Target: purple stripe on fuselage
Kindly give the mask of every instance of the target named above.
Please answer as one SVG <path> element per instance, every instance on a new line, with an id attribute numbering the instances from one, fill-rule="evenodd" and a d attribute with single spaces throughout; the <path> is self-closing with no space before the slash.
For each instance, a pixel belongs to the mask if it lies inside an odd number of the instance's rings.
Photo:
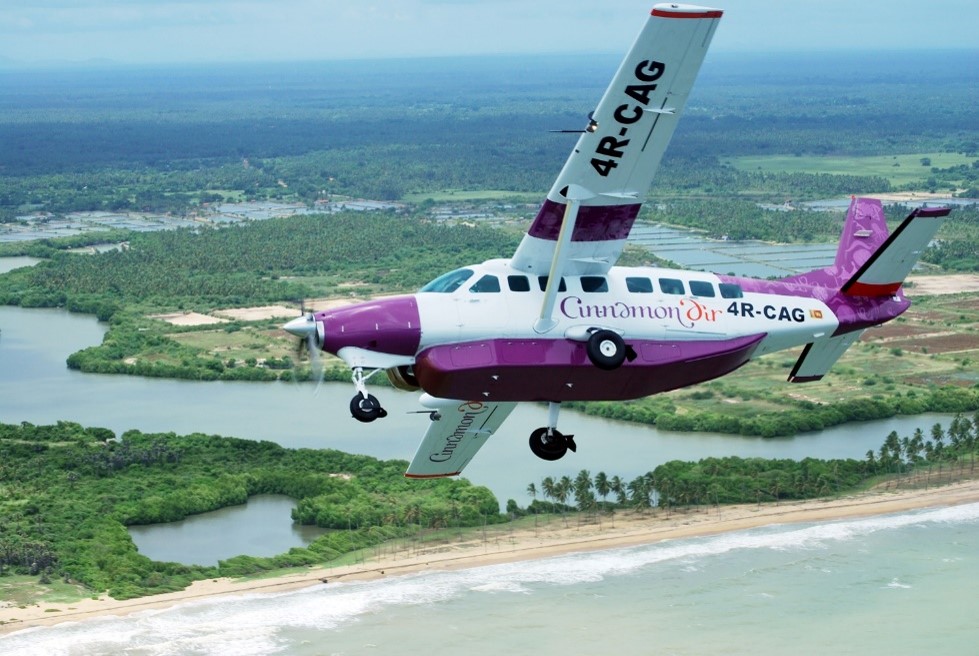
<path id="1" fill-rule="evenodd" d="M 571 241 L 587 242 L 621 240 L 627 239 L 641 205 L 637 204 L 598 206 L 583 206 L 579 209 Z M 546 240 L 557 240 L 566 206 L 546 199 L 528 232 L 531 236 Z"/>
<path id="2" fill-rule="evenodd" d="M 434 396 L 444 398 L 467 398 L 495 401 L 529 401 L 614 400 L 634 399 L 716 378 L 746 364 L 765 334 L 722 340 L 672 341 L 628 341 L 638 356 L 611 372 L 597 368 L 588 360 L 585 343 L 563 339 L 505 340 L 487 340 L 432 347 L 421 352 L 417 357 L 414 372 L 424 390 Z"/>

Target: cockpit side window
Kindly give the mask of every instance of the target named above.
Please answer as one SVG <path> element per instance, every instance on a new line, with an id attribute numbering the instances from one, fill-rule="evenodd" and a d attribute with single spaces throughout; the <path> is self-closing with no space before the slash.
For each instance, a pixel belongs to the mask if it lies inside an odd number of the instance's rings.
<path id="1" fill-rule="evenodd" d="M 455 291 L 467 280 L 475 274 L 471 269 L 463 268 L 446 273 L 433 280 L 421 288 L 420 292 L 451 293 Z"/>
<path id="2" fill-rule="evenodd" d="M 472 293 L 497 293 L 501 292 L 500 280 L 495 276 L 487 274 L 482 277 L 468 289 Z"/>

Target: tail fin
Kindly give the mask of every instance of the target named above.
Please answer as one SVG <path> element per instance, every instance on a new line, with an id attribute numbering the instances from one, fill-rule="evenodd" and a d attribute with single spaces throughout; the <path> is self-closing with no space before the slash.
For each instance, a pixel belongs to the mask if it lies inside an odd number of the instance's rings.
<path id="1" fill-rule="evenodd" d="M 866 258 L 859 262 L 852 262 L 859 267 L 841 287 L 841 292 L 849 296 L 867 296 L 871 297 L 892 295 L 898 290 L 946 217 L 952 211 L 947 207 L 935 208 L 917 208 Z M 846 243 L 847 231 L 845 227 L 835 266 L 840 267 L 840 260 Z"/>
<path id="2" fill-rule="evenodd" d="M 849 208 L 833 266 L 782 279 L 786 282 L 801 282 L 837 287 L 844 295 L 870 297 L 891 295 L 896 292 L 950 211 L 948 207 L 915 209 L 893 233 L 889 235 L 881 201 L 870 198 L 854 198 Z"/>
<path id="3" fill-rule="evenodd" d="M 834 311 L 841 317 L 840 309 L 851 305 L 850 296 L 855 306 L 865 305 L 878 306 L 873 300 L 895 295 L 951 208 L 917 208 L 889 236 L 880 200 L 855 197 L 850 206 L 840 243 L 833 266 L 793 278 L 811 283 L 818 279 L 820 285 L 839 285 L 840 295 Z M 842 320 L 839 329 L 832 335 L 820 337 L 805 347 L 789 376 L 789 381 L 799 383 L 819 380 L 858 338 L 866 327 L 881 323 L 901 313 L 907 307 L 906 303 L 890 317 L 875 313 L 868 317 L 862 317 L 850 306 L 847 322 Z"/>

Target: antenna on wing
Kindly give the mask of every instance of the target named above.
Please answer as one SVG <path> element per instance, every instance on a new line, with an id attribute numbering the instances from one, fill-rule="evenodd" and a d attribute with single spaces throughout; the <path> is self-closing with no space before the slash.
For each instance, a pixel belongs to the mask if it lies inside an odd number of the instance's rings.
<path id="1" fill-rule="evenodd" d="M 581 130 L 559 129 L 548 131 L 552 133 L 574 133 L 579 134 L 596 132 L 599 126 L 598 122 L 593 118 L 594 114 L 594 111 L 588 113 L 588 123 L 585 129 Z"/>

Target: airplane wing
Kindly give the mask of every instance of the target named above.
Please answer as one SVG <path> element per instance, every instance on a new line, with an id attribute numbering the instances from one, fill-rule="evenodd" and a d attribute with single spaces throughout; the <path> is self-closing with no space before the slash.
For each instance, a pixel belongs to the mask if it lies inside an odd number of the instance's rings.
<path id="1" fill-rule="evenodd" d="M 409 478 L 432 478 L 454 476 L 459 474 L 493 433 L 497 430 L 517 404 L 510 402 L 491 402 L 439 400 L 439 409 L 433 412 L 433 419 L 405 474 Z"/>
<path id="2" fill-rule="evenodd" d="M 606 273 L 618 259 L 644 198 L 679 119 L 722 12 L 715 9 L 673 4 L 657 4 L 591 117 L 588 129 L 582 135 L 511 261 L 512 266 L 536 275 L 589 275 Z M 565 246 L 557 248 L 563 225 Z"/>

